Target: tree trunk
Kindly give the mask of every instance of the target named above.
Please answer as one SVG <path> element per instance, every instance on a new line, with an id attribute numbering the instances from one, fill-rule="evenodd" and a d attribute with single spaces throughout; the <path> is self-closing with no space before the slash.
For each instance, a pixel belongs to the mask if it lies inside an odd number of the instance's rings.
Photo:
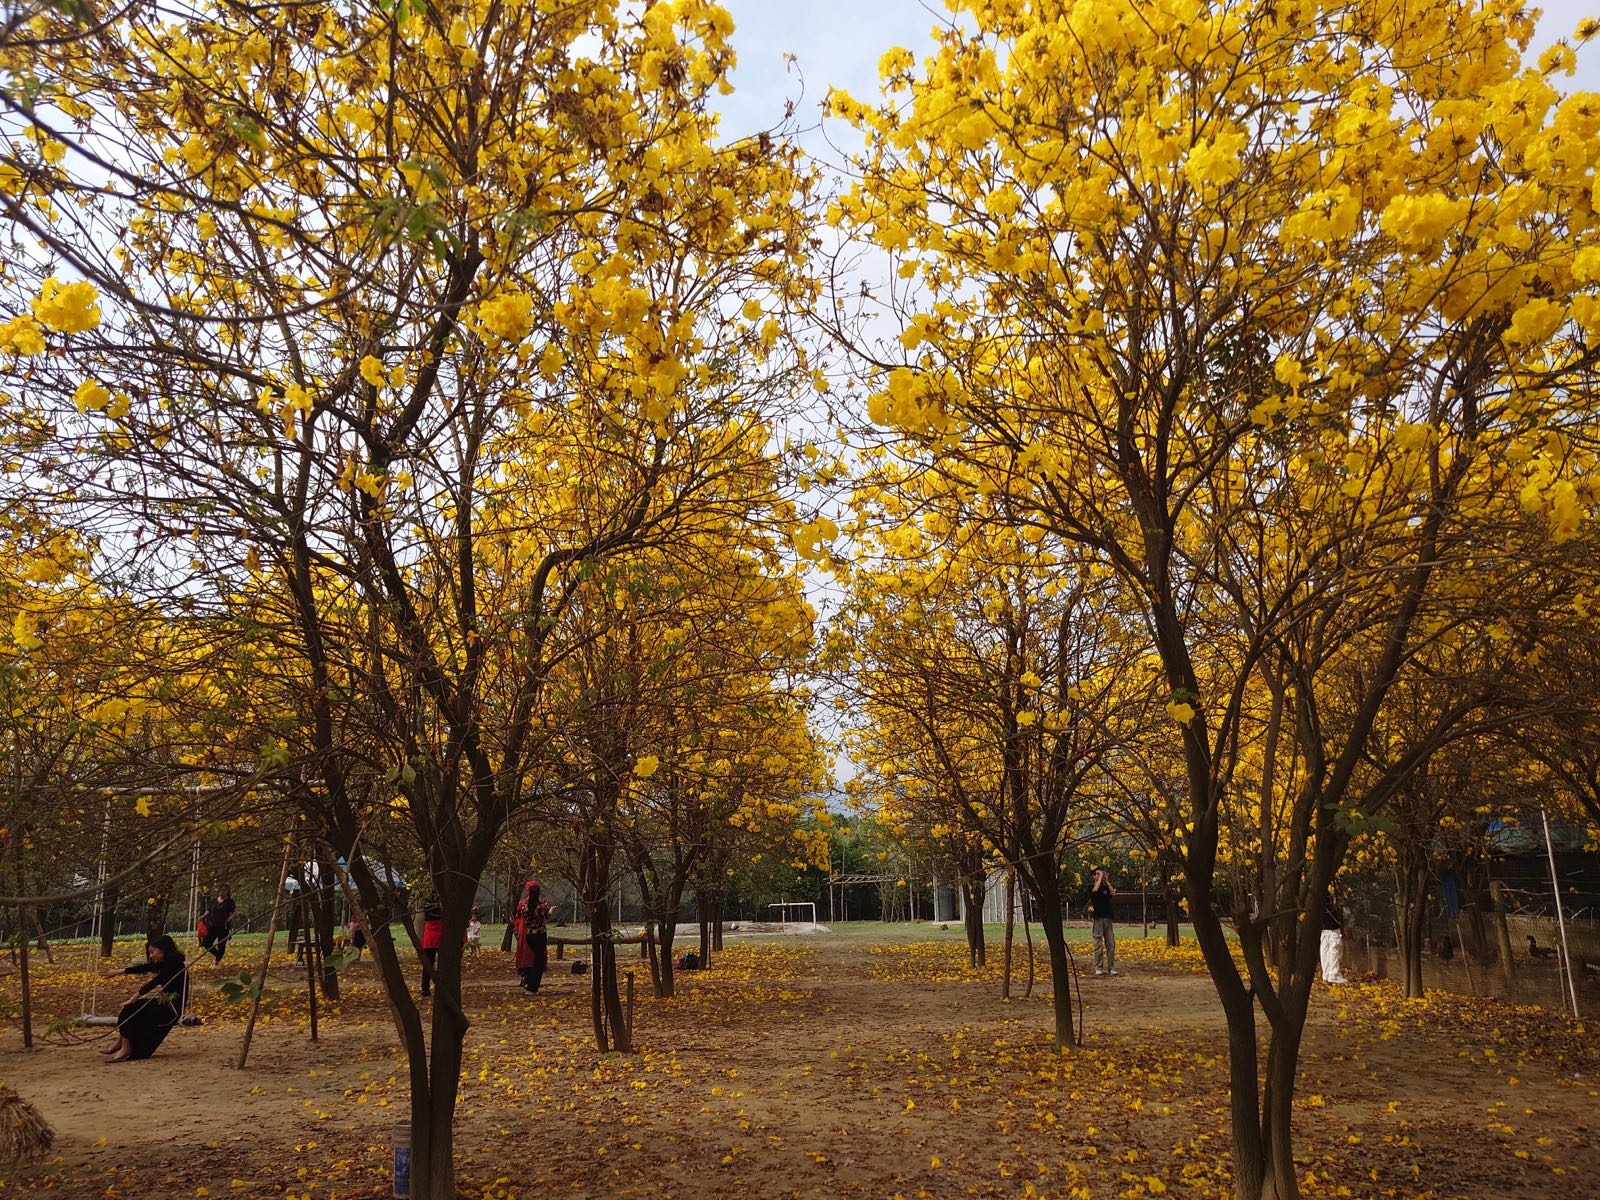
<path id="1" fill-rule="evenodd" d="M 1042 869 L 1036 867 L 1027 874 L 1040 908 L 1039 919 L 1047 945 L 1053 994 L 1054 1044 L 1059 1052 L 1075 1043 L 1071 989 L 1071 970 L 1067 950 L 1059 887 L 1053 872 L 1053 862 L 1047 862 Z"/>
<path id="2" fill-rule="evenodd" d="M 33 909 L 30 913 L 36 936 L 35 944 L 38 950 L 45 954 L 48 963 L 54 966 L 53 952 L 46 934 L 41 915 L 38 909 Z"/>
<path id="3" fill-rule="evenodd" d="M 670 914 L 664 918 L 658 931 L 658 940 L 660 952 L 661 988 L 660 995 L 666 998 L 675 997 L 675 975 L 674 946 L 681 899 L 672 904 Z"/>
<path id="4" fill-rule="evenodd" d="M 19 959 L 20 1013 L 23 1045 L 25 1049 L 33 1049 L 33 1034 L 30 968 L 30 937 L 28 929 L 31 909 L 26 904 L 16 907 L 16 924 L 14 932 L 14 947 Z M 22 831 L 8 840 L 7 850 L 15 856 L 14 867 L 17 896 L 27 896 L 28 886 L 23 863 L 26 832 Z"/>
<path id="5" fill-rule="evenodd" d="M 590 926 L 592 957 L 591 1017 L 593 1021 L 597 1048 L 602 1052 L 613 1050 L 626 1053 L 631 1049 L 621 1004 L 611 912 L 607 897 L 602 895 L 590 905 Z"/>
<path id="6" fill-rule="evenodd" d="M 632 1052 L 631 1031 L 622 1006 L 619 972 L 617 966 L 617 956 L 616 943 L 608 939 L 600 946 L 604 980 L 602 998 L 606 1011 L 608 1023 L 612 1031 L 612 1049 L 620 1053 Z"/>
<path id="7" fill-rule="evenodd" d="M 591 925 L 590 1004 L 592 1025 L 598 1052 L 605 1053 L 611 1049 L 607 1023 L 607 1010 L 602 997 L 604 985 L 601 966 L 600 944 L 592 939 L 599 922 L 591 910 Z"/>
<path id="8" fill-rule="evenodd" d="M 23 1048 L 32 1050 L 34 1041 L 33 1034 L 29 944 L 26 928 L 29 909 L 24 905 L 18 909 L 17 943 L 20 955 L 19 964 L 20 1014 Z"/>
<path id="9" fill-rule="evenodd" d="M 454 1200 L 457 1195 L 453 1158 L 453 1126 L 461 1072 L 464 1037 L 470 1025 L 461 1006 L 461 973 L 464 932 L 482 868 L 469 858 L 453 871 L 435 873 L 434 883 L 442 902 L 444 917 L 440 950 L 433 967 L 431 1029 L 425 1034 L 421 1015 L 393 937 L 396 926 L 406 930 L 406 915 L 398 909 L 392 889 L 379 885 L 358 857 L 345 850 L 360 897 L 364 927 L 406 1057 L 411 1099 L 410 1118 L 412 1145 L 412 1200 Z"/>
<path id="10" fill-rule="evenodd" d="M 1030 998 L 1035 984 L 1035 960 L 1030 921 L 1026 909 L 1026 900 L 1024 900 L 1023 911 L 1023 928 L 1027 954 L 1027 972 L 1024 995 L 1025 999 Z"/>
<path id="11" fill-rule="evenodd" d="M 168 904 L 168 895 L 164 892 L 149 898 L 146 903 L 145 921 L 147 941 L 153 941 L 165 933 Z"/>
<path id="12" fill-rule="evenodd" d="M 707 895 L 697 890 L 696 895 L 696 912 L 699 928 L 699 957 L 701 970 L 710 970 L 712 954 L 710 919 L 710 908 Z"/>
<path id="13" fill-rule="evenodd" d="M 665 998 L 664 984 L 662 976 L 659 925 L 649 924 L 645 931 L 645 950 L 651 976 L 653 994 L 658 998 Z"/>
<path id="14" fill-rule="evenodd" d="M 1398 925 L 1398 950 L 1402 966 L 1402 978 L 1406 999 L 1421 998 L 1424 993 L 1422 971 L 1422 955 L 1427 909 L 1427 867 L 1425 861 L 1416 862 L 1411 855 L 1403 855 L 1401 868 L 1397 873 L 1400 913 Z"/>
<path id="15" fill-rule="evenodd" d="M 1254 1001 L 1239 972 L 1211 894 L 1211 875 L 1204 871 L 1186 871 L 1191 921 L 1225 1016 L 1228 1038 L 1230 1115 L 1235 1197 L 1239 1200 L 1265 1200 L 1266 1156 L 1258 1088 L 1258 1039 Z M 1280 1196 L 1276 1200 L 1291 1200 L 1291 1196 Z"/>
<path id="16" fill-rule="evenodd" d="M 1266 1128 L 1264 1137 L 1268 1158 L 1263 1174 L 1263 1200 L 1292 1200 L 1299 1195 L 1292 1148 L 1292 1100 L 1304 1015 L 1303 1009 L 1297 1022 L 1292 1015 L 1288 1023 L 1295 1028 L 1274 1029 L 1269 1046 L 1262 1111 Z"/>
<path id="17" fill-rule="evenodd" d="M 119 888 L 114 884 L 105 888 L 102 894 L 100 904 L 100 943 L 99 952 L 101 958 L 108 958 L 113 956 L 117 922 L 116 917 L 119 900 Z"/>
<path id="18" fill-rule="evenodd" d="M 318 986 L 316 954 L 316 940 L 308 935 L 305 944 L 305 953 L 310 1040 L 314 1042 L 319 1040 Z M 309 897 L 303 892 L 299 903 L 309 909 L 311 902 Z M 306 915 L 306 923 L 309 932 L 311 920 L 309 911 Z"/>
<path id="19" fill-rule="evenodd" d="M 712 942 L 713 952 L 720 953 L 723 949 L 723 929 L 725 902 L 725 894 L 720 891 L 716 894 L 713 915 Z"/>
<path id="20" fill-rule="evenodd" d="M 329 1001 L 337 1001 L 340 997 L 338 971 L 330 962 L 334 952 L 336 909 L 335 866 L 326 854 L 319 850 L 316 857 L 319 885 L 311 895 L 312 908 L 311 917 L 320 967 L 319 980 L 322 996 Z"/>
<path id="21" fill-rule="evenodd" d="M 641 906 L 645 915 L 642 954 L 649 966 L 653 993 L 658 999 L 665 997 L 658 944 L 661 915 L 664 905 L 652 884 L 649 872 L 643 865 L 636 865 L 635 878 L 639 893 Z"/>
<path id="22" fill-rule="evenodd" d="M 1493 923 L 1498 953 L 1508 999 L 1515 1002 L 1515 973 L 1512 947 L 1507 924 L 1507 911 L 1504 896 L 1503 885 L 1499 880 L 1490 883 L 1493 908 Z"/>
<path id="23" fill-rule="evenodd" d="M 597 1047 L 601 1052 L 629 1049 L 619 996 L 609 890 L 615 846 L 603 828 L 587 840 L 581 853 L 580 889 L 589 913 L 591 960 L 591 1015 Z"/>
<path id="24" fill-rule="evenodd" d="M 1166 931 L 1166 945 L 1171 948 L 1178 947 L 1180 940 L 1178 895 L 1172 885 L 1171 864 L 1163 861 L 1162 868 L 1162 894 Z"/>
<path id="25" fill-rule="evenodd" d="M 514 925 L 515 908 L 517 903 L 516 886 L 517 873 L 513 871 L 508 874 L 507 883 L 507 900 L 500 948 L 502 953 L 509 953 L 513 951 L 515 934 Z"/>
<path id="26" fill-rule="evenodd" d="M 981 875 L 967 875 L 962 881 L 965 906 L 965 930 L 969 953 L 969 965 L 975 968 L 986 967 L 986 950 L 983 917 L 983 906 L 985 894 L 985 882 Z"/>
<path id="27" fill-rule="evenodd" d="M 457 1195 L 453 1162 L 454 1120 L 462 1066 L 464 1037 L 470 1025 L 461 1008 L 462 935 L 465 929 L 465 915 L 446 916 L 440 949 L 435 964 L 430 1045 L 425 1049 L 417 1047 L 418 1058 L 424 1065 L 425 1086 L 419 1091 L 413 1069 L 412 1112 L 412 1200 L 454 1200 Z"/>

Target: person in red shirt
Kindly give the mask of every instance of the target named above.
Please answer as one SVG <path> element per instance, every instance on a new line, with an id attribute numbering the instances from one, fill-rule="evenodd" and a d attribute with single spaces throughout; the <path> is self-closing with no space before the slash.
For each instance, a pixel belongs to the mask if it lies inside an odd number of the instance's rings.
<path id="1" fill-rule="evenodd" d="M 427 997 L 430 993 L 432 980 L 442 939 L 443 914 L 441 905 L 437 898 L 432 898 L 425 904 L 423 912 L 423 927 L 421 945 L 421 952 L 424 960 L 421 987 L 421 994 Z"/>

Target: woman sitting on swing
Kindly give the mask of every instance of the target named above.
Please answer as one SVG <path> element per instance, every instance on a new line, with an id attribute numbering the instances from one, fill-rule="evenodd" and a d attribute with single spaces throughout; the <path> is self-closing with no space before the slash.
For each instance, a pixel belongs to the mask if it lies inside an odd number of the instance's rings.
<path id="1" fill-rule="evenodd" d="M 107 967 L 103 976 L 148 974 L 152 976 L 121 1009 L 117 1020 L 118 1043 L 108 1051 L 110 1063 L 149 1058 L 178 1022 L 185 1006 L 188 981 L 185 957 L 171 936 L 163 935 L 147 944 L 147 961 L 119 970 Z"/>

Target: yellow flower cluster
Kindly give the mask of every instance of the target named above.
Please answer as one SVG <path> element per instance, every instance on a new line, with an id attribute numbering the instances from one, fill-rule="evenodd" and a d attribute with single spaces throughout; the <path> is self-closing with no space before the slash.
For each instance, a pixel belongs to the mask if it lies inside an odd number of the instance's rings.
<path id="1" fill-rule="evenodd" d="M 526 338 L 533 328 L 533 296 L 524 293 L 504 292 L 480 303 L 478 307 L 478 322 L 495 337 L 504 342 L 516 342 Z"/>
<path id="2" fill-rule="evenodd" d="M 101 319 L 97 290 L 88 282 L 80 281 L 63 284 L 55 276 L 44 280 L 40 294 L 33 304 L 34 317 L 44 326 L 55 331 L 68 334 L 83 332 L 97 327 Z"/>
<path id="3" fill-rule="evenodd" d="M 45 349 L 45 342 L 42 330 L 38 322 L 29 316 L 16 316 L 0 325 L 0 349 L 19 357 L 41 354 Z"/>

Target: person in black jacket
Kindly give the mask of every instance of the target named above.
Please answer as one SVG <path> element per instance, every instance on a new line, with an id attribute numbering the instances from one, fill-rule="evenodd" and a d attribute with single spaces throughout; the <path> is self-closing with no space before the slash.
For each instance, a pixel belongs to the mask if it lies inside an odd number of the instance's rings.
<path id="1" fill-rule="evenodd" d="M 1092 922 L 1095 975 L 1116 975 L 1115 964 L 1115 937 L 1113 900 L 1116 894 L 1104 867 L 1095 870 L 1088 898 Z"/>
<path id="2" fill-rule="evenodd" d="M 149 1058 L 179 1020 L 185 1005 L 187 989 L 187 964 L 184 955 L 169 935 L 162 935 L 147 945 L 147 961 L 119 970 L 110 967 L 102 973 L 107 976 L 148 974 L 152 976 L 120 1010 L 117 1024 L 118 1042 L 110 1052 L 109 1063 Z"/>
<path id="3" fill-rule="evenodd" d="M 202 919 L 203 930 L 199 935 L 200 946 L 212 954 L 216 962 L 221 963 L 236 913 L 236 904 L 227 885 L 222 885 L 213 899 L 209 901 Z"/>

